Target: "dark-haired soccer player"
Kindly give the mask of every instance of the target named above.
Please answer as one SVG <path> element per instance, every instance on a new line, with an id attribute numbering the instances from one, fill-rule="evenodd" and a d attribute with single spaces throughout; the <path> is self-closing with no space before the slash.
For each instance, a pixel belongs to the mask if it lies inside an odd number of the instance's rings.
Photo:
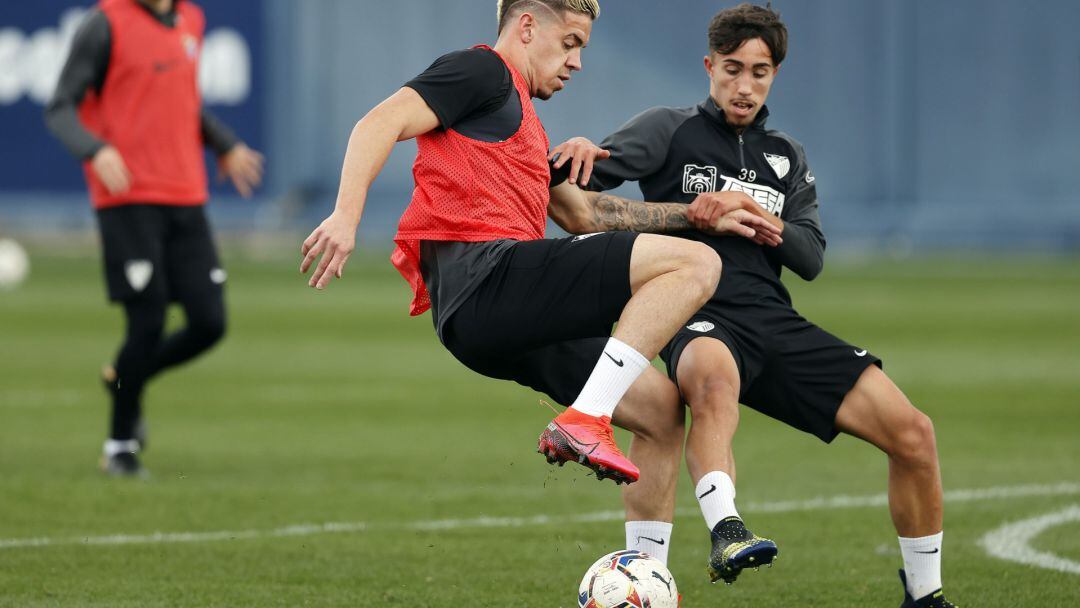
<path id="1" fill-rule="evenodd" d="M 226 331 L 223 286 L 226 276 L 219 262 L 203 207 L 208 197 L 202 146 L 207 145 L 218 154 L 220 170 L 245 197 L 261 182 L 263 159 L 202 108 L 196 77 L 204 27 L 203 11 L 187 0 L 102 0 L 79 27 L 45 118 L 50 131 L 83 163 L 101 234 L 109 299 L 124 305 L 127 334 L 114 363 L 102 372 L 112 398 L 111 430 L 103 449 L 102 469 L 113 475 L 137 475 L 143 473 L 137 454 L 145 447 L 145 428 L 142 424 L 141 397 L 146 382 L 163 370 L 191 360 L 214 345 Z M 166 307 L 174 300 L 183 306 L 188 324 L 174 334 L 163 335 Z"/>
<path id="2" fill-rule="evenodd" d="M 588 181 L 591 159 L 600 159 L 592 170 L 590 186 L 597 191 L 613 188 L 626 181 L 638 181 L 645 199 L 689 202 L 688 215 L 698 228 L 714 228 L 721 218 L 750 212 L 770 220 L 779 232 L 778 240 L 756 233 L 712 235 L 697 230 L 679 235 L 710 245 L 724 259 L 725 275 L 712 299 L 683 327 L 662 354 L 692 412 L 692 424 L 686 445 L 686 456 L 700 506 L 712 534 L 711 577 L 732 582 L 742 569 L 769 561 L 777 549 L 746 531 L 735 507 L 735 466 L 730 442 L 737 426 L 739 402 L 830 443 L 840 431 L 864 439 L 885 452 L 889 460 L 889 505 L 903 555 L 904 607 L 951 607 L 941 592 L 942 491 L 933 425 L 882 372 L 880 360 L 865 349 L 844 342 L 799 316 L 779 278 L 783 266 L 809 281 L 822 270 L 825 241 L 820 226 L 814 180 L 801 145 L 786 134 L 764 128 L 768 112 L 764 104 L 787 49 L 787 29 L 772 9 L 743 4 L 716 14 L 709 27 L 709 53 L 703 61 L 710 80 L 710 95 L 703 103 L 686 108 L 653 108 L 636 117 L 602 142 L 602 151 L 590 151 L 588 141 L 572 141 L 555 148 L 586 168 L 581 180 Z M 602 207 L 602 199 L 579 193 L 561 204 L 578 210 L 560 222 L 573 233 L 624 228 L 596 211 L 594 221 L 574 223 Z M 627 526 L 628 547 L 649 550 L 649 543 L 634 539 L 632 521 Z"/>
<path id="3" fill-rule="evenodd" d="M 547 157 L 550 144 L 533 106 L 533 98 L 550 99 L 582 67 L 581 56 L 600 8 L 595 0 L 507 0 L 499 3 L 499 36 L 494 48 L 481 46 L 445 55 L 366 115 L 352 130 L 335 211 L 303 242 L 301 271 L 314 269 L 308 285 L 321 289 L 340 274 L 355 245 L 355 235 L 370 185 L 397 141 L 418 138 L 413 199 L 400 221 L 392 260 L 414 291 L 411 313 L 417 316 L 431 307 L 437 335 L 449 351 L 465 365 L 488 377 L 513 380 L 549 394 L 557 402 L 570 405 L 541 435 L 538 449 L 552 462 L 576 461 L 617 482 L 637 481 L 639 469 L 622 455 L 612 436 L 611 420 L 645 438 L 661 433 L 669 446 L 679 440 L 678 403 L 672 386 L 666 401 L 663 387 L 615 409 L 632 385 L 665 386 L 648 362 L 712 293 L 719 278 L 719 258 L 708 246 L 684 240 L 625 232 L 551 240 L 543 239 L 552 183 Z M 467 440 L 484 442 L 482 431 Z M 672 204 L 684 220 L 682 205 Z"/>

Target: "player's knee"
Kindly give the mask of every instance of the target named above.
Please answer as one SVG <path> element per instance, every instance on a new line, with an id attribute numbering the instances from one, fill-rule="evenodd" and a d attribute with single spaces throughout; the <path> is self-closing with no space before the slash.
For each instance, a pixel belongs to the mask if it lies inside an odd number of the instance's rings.
<path id="1" fill-rule="evenodd" d="M 670 449 L 680 449 L 685 436 L 685 425 L 682 418 L 666 417 L 652 421 L 648 424 L 631 430 L 637 439 Z"/>
<path id="2" fill-rule="evenodd" d="M 127 329 L 127 343 L 132 347 L 147 353 L 154 352 L 163 339 L 165 328 L 164 318 L 140 318 L 130 320 Z"/>
<path id="3" fill-rule="evenodd" d="M 721 418 L 730 420 L 738 418 L 738 388 L 721 375 L 707 374 L 688 387 L 687 393 L 691 396 L 689 400 L 692 417 L 696 420 Z"/>
<path id="4" fill-rule="evenodd" d="M 674 449 L 680 448 L 685 437 L 685 418 L 682 404 L 678 403 L 674 411 L 669 411 L 665 407 L 649 420 L 648 424 L 634 433 L 642 439 Z"/>
<path id="5" fill-rule="evenodd" d="M 199 334 L 202 340 L 207 347 L 214 345 L 222 339 L 226 332 L 226 325 L 224 316 L 204 320 L 198 327 Z"/>
<path id="6" fill-rule="evenodd" d="M 931 419 L 923 413 L 915 410 L 898 430 L 891 455 L 894 458 L 910 464 L 919 465 L 928 465 L 936 463 L 937 458 L 935 433 Z"/>
<path id="7" fill-rule="evenodd" d="M 721 277 L 722 263 L 720 256 L 714 249 L 702 243 L 690 242 L 687 248 L 688 264 L 692 272 L 698 297 L 703 304 L 714 294 Z"/>
<path id="8" fill-rule="evenodd" d="M 198 338 L 201 343 L 207 348 L 215 344 L 223 338 L 226 332 L 226 320 L 223 308 L 216 308 L 213 310 L 204 312 L 196 316 L 189 318 L 189 331 L 193 332 Z"/>

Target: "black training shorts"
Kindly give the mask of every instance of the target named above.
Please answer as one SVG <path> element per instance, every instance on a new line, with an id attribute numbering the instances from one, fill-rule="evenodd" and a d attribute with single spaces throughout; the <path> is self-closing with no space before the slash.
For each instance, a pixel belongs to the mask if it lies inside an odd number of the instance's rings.
<path id="1" fill-rule="evenodd" d="M 683 349 L 695 338 L 708 337 L 720 340 L 731 350 L 740 374 L 740 402 L 764 414 L 830 443 L 838 433 L 835 427 L 836 414 L 843 400 L 868 366 L 882 364 L 879 358 L 836 337 L 806 320 L 787 304 L 766 299 L 752 305 L 740 306 L 710 302 L 683 327 L 661 353 L 671 377 L 677 384 L 676 371 Z"/>
<path id="2" fill-rule="evenodd" d="M 547 394 L 558 403 L 568 406 L 577 397 L 602 353 L 614 325 L 631 296 L 630 277 L 630 259 L 636 232 L 610 232 L 576 237 L 517 242 L 509 249 L 480 285 L 444 323 L 442 339 L 447 349 L 467 367 L 486 376 L 513 381 Z"/>
<path id="3" fill-rule="evenodd" d="M 153 298 L 167 302 L 207 293 L 219 293 L 226 278 L 225 272 L 221 267 L 203 206 L 179 206 L 139 204 L 112 207 L 98 210 L 97 215 L 104 254 L 104 268 L 109 298 L 113 301 L 124 301 L 137 297 Z"/>

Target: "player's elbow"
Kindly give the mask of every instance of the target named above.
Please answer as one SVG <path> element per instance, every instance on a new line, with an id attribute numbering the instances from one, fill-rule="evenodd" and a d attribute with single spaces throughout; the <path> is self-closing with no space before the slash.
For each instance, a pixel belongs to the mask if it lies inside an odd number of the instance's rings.
<path id="1" fill-rule="evenodd" d="M 556 223 L 564 230 L 570 234 L 578 235 L 592 233 L 598 231 L 597 227 L 588 214 L 579 209 L 565 210 L 560 214 L 560 218 L 555 219 Z"/>
<path id="2" fill-rule="evenodd" d="M 801 278 L 806 281 L 812 281 L 818 277 L 822 271 L 824 266 L 824 260 L 825 244 L 823 240 L 819 240 L 793 263 L 789 264 L 785 264 Z"/>
<path id="3" fill-rule="evenodd" d="M 569 194 L 565 191 L 567 187 L 565 183 L 551 189 L 551 198 L 549 206 L 549 215 L 556 224 L 569 234 L 586 234 L 601 231 L 597 226 L 592 208 L 588 202 L 588 195 L 581 196 L 579 192 Z M 575 186 L 568 186 L 575 189 Z"/>
<path id="4" fill-rule="evenodd" d="M 805 281 L 812 281 L 818 277 L 822 271 L 824 266 L 824 260 L 822 254 L 815 259 L 804 265 L 800 268 L 796 269 L 796 273 Z"/>

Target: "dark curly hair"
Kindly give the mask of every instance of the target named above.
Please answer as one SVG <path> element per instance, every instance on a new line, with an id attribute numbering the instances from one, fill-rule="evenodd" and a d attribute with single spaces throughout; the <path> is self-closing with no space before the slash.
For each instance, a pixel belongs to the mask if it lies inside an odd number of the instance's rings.
<path id="1" fill-rule="evenodd" d="M 748 3 L 743 3 L 731 8 L 720 11 L 710 22 L 708 34 L 710 51 L 722 54 L 734 53 L 745 41 L 760 37 L 770 50 L 774 65 L 780 65 L 786 56 L 788 40 L 787 27 L 781 22 L 779 13 L 772 10 L 771 1 L 765 8 Z"/>

